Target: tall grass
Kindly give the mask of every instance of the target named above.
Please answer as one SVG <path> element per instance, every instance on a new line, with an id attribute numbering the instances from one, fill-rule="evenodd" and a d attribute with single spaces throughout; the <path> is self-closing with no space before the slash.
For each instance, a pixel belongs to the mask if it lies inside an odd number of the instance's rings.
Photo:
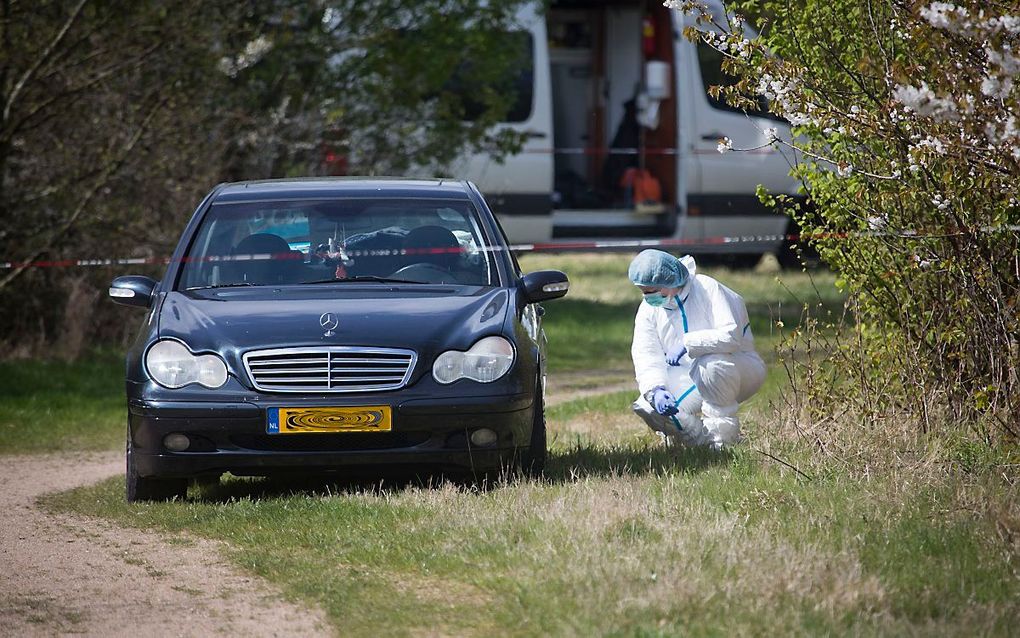
<path id="1" fill-rule="evenodd" d="M 957 474 L 933 474 L 906 485 L 881 476 L 854 482 L 837 472 L 812 474 L 810 480 L 748 447 L 720 455 L 698 449 L 669 453 L 629 422 L 617 422 L 618 405 L 585 398 L 550 415 L 553 432 L 562 433 L 568 420 L 579 415 L 597 424 L 590 434 L 558 439 L 553 448 L 546 480 L 502 482 L 482 488 L 454 483 L 385 482 L 378 484 L 233 480 L 176 503 L 127 506 L 118 480 L 50 498 L 48 505 L 176 534 L 185 532 L 227 541 L 230 560 L 280 584 L 288 595 L 322 605 L 341 636 L 385 633 L 474 636 L 617 635 L 1008 635 L 1020 615 L 1017 562 L 993 519 L 953 510 L 966 479 Z M 1005 500 L 1004 486 L 985 485 L 982 496 L 990 502 Z M 807 460 L 794 453 L 785 460 L 800 465 Z"/>

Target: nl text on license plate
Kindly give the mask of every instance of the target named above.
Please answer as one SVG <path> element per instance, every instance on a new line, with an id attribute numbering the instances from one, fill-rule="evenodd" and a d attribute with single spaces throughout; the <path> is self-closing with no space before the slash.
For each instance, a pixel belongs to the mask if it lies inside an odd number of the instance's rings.
<path id="1" fill-rule="evenodd" d="M 267 409 L 267 434 L 327 433 L 348 432 L 391 432 L 392 425 L 391 406 L 359 406 L 357 407 L 319 407 L 297 408 L 275 407 Z"/>

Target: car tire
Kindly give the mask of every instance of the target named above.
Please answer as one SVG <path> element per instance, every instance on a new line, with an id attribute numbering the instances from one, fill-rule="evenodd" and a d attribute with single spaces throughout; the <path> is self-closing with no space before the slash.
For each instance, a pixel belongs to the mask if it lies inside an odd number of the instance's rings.
<path id="1" fill-rule="evenodd" d="M 128 503 L 152 501 L 167 501 L 176 498 L 182 500 L 186 497 L 188 483 L 187 479 L 163 479 L 139 476 L 135 465 L 132 444 L 129 436 L 126 448 L 126 468 L 125 477 L 126 499 Z"/>
<path id="2" fill-rule="evenodd" d="M 528 450 L 523 454 L 521 459 L 522 470 L 526 476 L 537 478 L 542 476 L 544 472 L 547 458 L 547 432 L 544 408 L 544 395 L 541 382 L 539 380 L 533 411 L 533 425 Z"/>

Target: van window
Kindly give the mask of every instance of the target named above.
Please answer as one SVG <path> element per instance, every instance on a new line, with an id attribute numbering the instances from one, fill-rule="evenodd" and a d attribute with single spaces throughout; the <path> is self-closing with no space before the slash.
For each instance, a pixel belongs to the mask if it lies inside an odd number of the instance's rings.
<path id="1" fill-rule="evenodd" d="M 697 52 L 700 71 L 705 95 L 711 107 L 721 110 L 741 113 L 745 113 L 745 109 L 732 106 L 726 103 L 724 99 L 713 97 L 709 92 L 710 87 L 715 86 L 729 87 L 737 83 L 738 78 L 722 70 L 723 53 L 703 41 L 698 41 L 697 46 Z M 757 97 L 758 108 L 746 110 L 750 114 L 780 121 L 786 121 L 780 117 L 769 112 L 769 105 L 767 100 L 762 96 Z"/>
<path id="2" fill-rule="evenodd" d="M 530 33 L 523 31 L 514 31 L 501 34 L 506 52 L 512 57 L 503 76 L 495 79 L 493 89 L 512 93 L 512 101 L 503 121 L 514 123 L 525 122 L 530 116 L 532 111 L 534 74 L 534 42 Z M 470 84 L 465 80 L 470 74 L 476 61 L 466 60 L 460 66 L 445 88 L 450 91 L 459 95 L 464 112 L 464 118 L 469 121 L 476 120 L 485 110 L 485 105 L 475 97 L 473 93 L 465 87 Z"/>

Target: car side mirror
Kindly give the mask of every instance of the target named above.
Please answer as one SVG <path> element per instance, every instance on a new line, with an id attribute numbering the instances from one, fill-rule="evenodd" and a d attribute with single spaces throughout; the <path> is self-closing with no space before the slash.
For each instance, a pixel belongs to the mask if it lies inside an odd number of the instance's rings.
<path id="1" fill-rule="evenodd" d="M 567 275 L 562 272 L 554 270 L 541 270 L 524 275 L 521 280 L 524 292 L 526 303 L 534 303 L 562 297 L 569 291 L 569 281 Z"/>
<path id="2" fill-rule="evenodd" d="M 154 291 L 158 283 L 155 279 L 145 276 L 130 275 L 114 278 L 108 293 L 110 298 L 117 304 L 147 308 L 151 303 Z"/>

